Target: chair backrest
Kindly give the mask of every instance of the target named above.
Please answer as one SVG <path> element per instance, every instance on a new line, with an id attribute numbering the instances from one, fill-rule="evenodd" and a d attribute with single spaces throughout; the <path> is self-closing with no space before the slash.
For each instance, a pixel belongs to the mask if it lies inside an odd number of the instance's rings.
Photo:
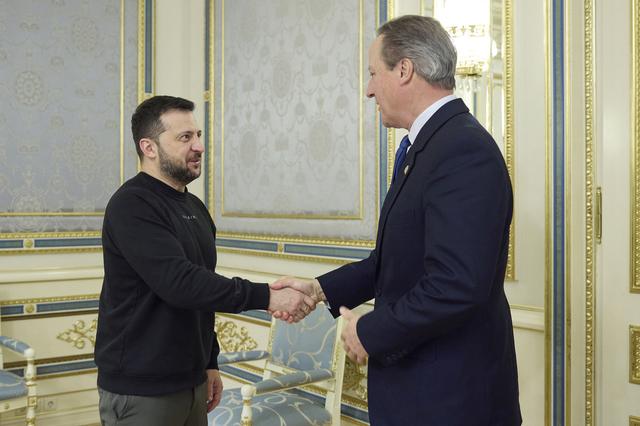
<path id="1" fill-rule="evenodd" d="M 288 324 L 282 321 L 274 320 L 272 327 L 268 350 L 272 356 L 272 361 L 280 366 L 297 370 L 307 370 L 323 368 L 332 370 L 334 366 L 334 349 L 338 343 L 336 337 L 337 322 L 323 304 L 320 305 L 304 319 L 298 323 Z"/>
<path id="2" fill-rule="evenodd" d="M 272 320 L 271 332 L 268 350 L 271 354 L 271 359 L 266 362 L 264 378 L 270 378 L 278 374 L 299 370 L 328 369 L 334 372 L 334 376 L 332 380 L 312 385 L 320 389 L 325 396 L 325 406 L 332 414 L 334 420 L 332 424 L 340 424 L 341 397 L 344 372 L 345 354 L 340 339 L 343 318 L 334 319 L 325 304 L 319 304 L 314 311 L 303 320 L 295 324 L 291 324 L 278 320 Z"/>

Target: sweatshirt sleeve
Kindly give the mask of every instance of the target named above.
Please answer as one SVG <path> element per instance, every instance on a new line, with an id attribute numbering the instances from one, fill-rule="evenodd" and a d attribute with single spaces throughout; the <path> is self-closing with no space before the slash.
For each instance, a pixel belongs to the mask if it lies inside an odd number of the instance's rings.
<path id="1" fill-rule="evenodd" d="M 105 256 L 105 270 L 119 270 L 106 262 L 124 261 L 150 288 L 154 293 L 168 304 L 180 308 L 233 313 L 254 309 L 267 309 L 269 302 L 269 288 L 267 283 L 256 284 L 238 277 L 227 278 L 189 260 L 170 221 L 146 191 L 130 189 L 118 192 L 112 199 L 106 209 L 103 236 L 104 250 L 112 250 L 112 256 Z M 133 277 L 122 276 L 115 278 L 121 280 L 134 279 Z"/>
<path id="2" fill-rule="evenodd" d="M 217 361 L 217 356 L 219 355 L 220 349 L 219 344 L 217 340 L 217 335 L 214 331 L 213 336 L 213 342 L 212 349 L 209 362 L 207 365 L 206 369 L 212 369 L 219 370 L 219 367 Z"/>

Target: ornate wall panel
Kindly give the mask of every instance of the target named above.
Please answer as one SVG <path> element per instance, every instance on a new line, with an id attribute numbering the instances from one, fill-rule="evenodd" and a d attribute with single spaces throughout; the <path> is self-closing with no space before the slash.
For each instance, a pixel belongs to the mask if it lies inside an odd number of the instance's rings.
<path id="1" fill-rule="evenodd" d="M 146 86 L 145 73 L 138 74 L 138 51 L 146 52 L 144 23 L 151 24 L 152 0 L 129 1 L 115 0 L 93 3 L 77 0 L 43 2 L 6 0 L 0 2 L 0 93 L 3 100 L 0 117 L 0 248 L 24 250 L 57 247 L 96 246 L 105 206 L 110 196 L 126 178 L 137 172 L 137 159 L 128 120 Z M 56 245 L 55 239 L 66 238 L 66 243 Z"/>
<path id="2" fill-rule="evenodd" d="M 328 1 L 324 2 L 283 0 L 278 2 L 246 1 L 240 2 L 208 1 L 208 34 L 207 107 L 209 148 L 207 202 L 222 237 L 229 237 L 229 246 L 250 249 L 313 255 L 319 253 L 305 252 L 307 246 L 289 247 L 246 245 L 239 247 L 236 239 L 262 240 L 277 235 L 292 242 L 313 244 L 339 241 L 370 246 L 375 236 L 380 198 L 380 179 L 386 181 L 386 137 L 384 149 L 385 162 L 382 166 L 375 103 L 364 96 L 367 73 L 367 48 L 375 36 L 376 19 L 381 15 L 378 2 L 370 0 Z M 362 257 L 362 253 L 341 253 L 345 257 Z"/>

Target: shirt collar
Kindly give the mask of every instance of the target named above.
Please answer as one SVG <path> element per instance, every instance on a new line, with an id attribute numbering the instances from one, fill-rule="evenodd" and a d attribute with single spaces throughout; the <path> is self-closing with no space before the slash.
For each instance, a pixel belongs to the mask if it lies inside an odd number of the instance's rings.
<path id="1" fill-rule="evenodd" d="M 439 99 L 428 107 L 416 118 L 411 126 L 409 133 L 409 141 L 412 145 L 418 134 L 422 128 L 433 115 L 443 106 L 447 103 L 457 98 L 458 97 L 452 94 L 446 96 Z"/>

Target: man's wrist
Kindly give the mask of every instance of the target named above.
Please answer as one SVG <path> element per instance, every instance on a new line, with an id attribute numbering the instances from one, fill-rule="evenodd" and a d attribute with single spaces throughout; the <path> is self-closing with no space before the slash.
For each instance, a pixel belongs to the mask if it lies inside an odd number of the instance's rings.
<path id="1" fill-rule="evenodd" d="M 327 300 L 322 288 L 318 280 L 314 279 L 312 283 L 313 283 L 314 295 L 318 302 L 323 301 L 321 302 L 326 302 Z"/>

